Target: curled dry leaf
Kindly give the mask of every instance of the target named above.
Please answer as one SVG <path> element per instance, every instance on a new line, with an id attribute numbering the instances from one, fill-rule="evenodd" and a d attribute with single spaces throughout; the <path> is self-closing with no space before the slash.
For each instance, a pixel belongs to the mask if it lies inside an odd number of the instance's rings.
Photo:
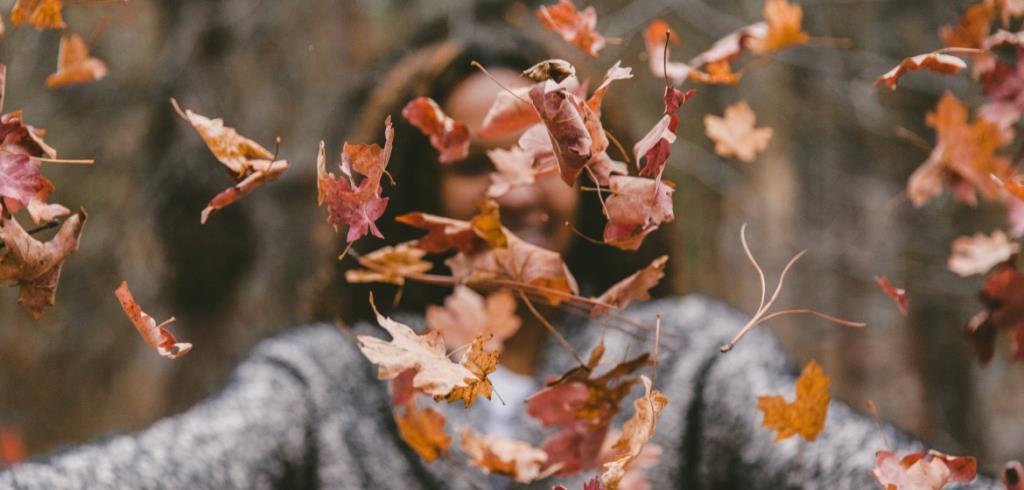
<path id="1" fill-rule="evenodd" d="M 609 308 L 603 305 L 611 305 L 619 309 L 625 308 L 632 300 L 645 301 L 650 299 L 649 290 L 655 286 L 664 276 L 664 269 L 668 259 L 667 254 L 657 258 L 646 267 L 617 283 L 596 299 L 600 304 L 594 306 L 591 310 L 591 317 L 596 316 L 609 312 Z"/>
<path id="2" fill-rule="evenodd" d="M 644 470 L 654 467 L 660 462 L 663 451 L 662 446 L 648 441 L 642 448 L 639 454 L 628 467 L 617 487 L 622 490 L 650 490 L 651 486 Z M 619 457 L 620 451 L 614 449 L 614 445 L 622 436 L 622 431 L 616 429 L 609 431 L 600 451 L 599 460 L 602 466 L 613 461 Z M 596 489 L 604 488 L 600 485 L 600 476 L 598 476 L 593 484 Z"/>
<path id="3" fill-rule="evenodd" d="M 933 52 L 906 58 L 891 70 L 877 78 L 873 84 L 876 86 L 884 82 L 891 90 L 895 90 L 898 82 L 903 75 L 909 71 L 917 71 L 921 69 L 927 69 L 933 72 L 943 74 L 955 74 L 960 70 L 966 68 L 966 63 L 958 57 L 938 52 Z"/>
<path id="4" fill-rule="evenodd" d="M 601 481 L 604 487 L 609 490 L 616 490 L 629 468 L 640 455 L 642 450 L 646 444 L 655 434 L 657 419 L 661 411 L 669 402 L 667 397 L 657 390 L 652 390 L 652 381 L 646 376 L 642 375 L 641 379 L 645 388 L 645 394 L 634 402 L 635 413 L 623 426 L 622 435 L 612 448 L 620 453 L 615 460 L 604 464 L 605 471 L 601 476 Z"/>
<path id="5" fill-rule="evenodd" d="M 102 61 L 89 55 L 87 47 L 80 35 L 73 33 L 68 33 L 61 37 L 58 59 L 57 71 L 46 78 L 46 88 L 53 89 L 71 85 L 90 83 L 103 79 L 108 71 L 106 64 Z"/>
<path id="6" fill-rule="evenodd" d="M 971 345 L 982 363 L 987 363 L 993 357 L 997 330 L 1012 330 L 1014 360 L 1024 359 L 1024 273 L 1017 271 L 1013 265 L 1008 264 L 994 269 L 985 280 L 980 296 L 984 308 L 970 319 L 966 328 L 966 332 Z"/>
<path id="7" fill-rule="evenodd" d="M 469 458 L 469 462 L 486 473 L 503 475 L 522 483 L 528 483 L 546 476 L 541 472 L 548 458 L 547 454 L 543 450 L 533 447 L 525 442 L 504 437 L 496 434 L 488 435 L 480 435 L 467 428 L 462 434 L 461 439 L 462 446 Z"/>
<path id="8" fill-rule="evenodd" d="M 886 295 L 890 297 L 896 304 L 901 314 L 904 316 L 908 316 L 908 298 L 904 289 L 894 287 L 886 277 L 882 276 L 875 276 L 876 283 Z"/>
<path id="9" fill-rule="evenodd" d="M 663 98 L 665 110 L 663 116 L 655 126 L 639 141 L 635 144 L 633 150 L 638 167 L 642 159 L 646 158 L 646 165 L 640 169 L 639 175 L 644 176 L 653 175 L 660 181 L 667 159 L 671 153 L 671 145 L 675 140 L 678 127 L 678 112 L 683 104 L 695 95 L 696 91 L 692 90 L 684 92 L 671 86 L 666 86 L 665 93 Z"/>
<path id="10" fill-rule="evenodd" d="M 402 110 L 402 115 L 429 138 L 432 146 L 440 152 L 439 161 L 444 164 L 453 163 L 465 159 L 468 154 L 470 142 L 470 132 L 468 127 L 465 123 L 454 120 L 446 115 L 435 101 L 427 97 L 418 97 L 409 102 Z"/>
<path id="11" fill-rule="evenodd" d="M 578 97 L 567 89 L 549 80 L 536 84 L 529 92 L 530 98 L 546 129 L 564 182 L 568 185 L 573 185 L 581 171 L 592 155 L 593 140 L 584 119 L 584 114 Z"/>
<path id="12" fill-rule="evenodd" d="M 726 108 L 724 117 L 720 117 L 709 114 L 704 117 L 705 132 L 715 143 L 715 153 L 724 157 L 734 156 L 738 159 L 748 163 L 753 162 L 757 155 L 765 150 L 771 139 L 773 132 L 772 128 L 755 128 L 755 122 L 756 116 L 746 101 L 741 101 Z"/>
<path id="13" fill-rule="evenodd" d="M 394 410 L 394 416 L 401 438 L 428 463 L 432 462 L 440 456 L 446 454 L 451 443 L 451 438 L 445 431 L 445 416 L 431 406 L 419 408 L 413 403 Z"/>
<path id="14" fill-rule="evenodd" d="M 650 355 L 645 353 L 617 365 L 600 376 L 595 376 L 594 371 L 604 354 L 604 348 L 601 344 L 591 352 L 586 366 L 572 369 L 556 381 L 527 399 L 527 413 L 538 420 L 546 427 L 557 427 L 561 430 L 545 440 L 542 447 L 548 455 L 550 465 L 561 464 L 558 475 L 571 475 L 583 469 L 597 469 L 600 451 L 614 416 L 619 412 L 621 403 L 632 387 L 639 379 L 629 375 L 650 363 Z"/>
<path id="15" fill-rule="evenodd" d="M 427 231 L 427 235 L 416 241 L 416 247 L 433 254 L 442 253 L 453 248 L 465 252 L 471 251 L 476 248 L 478 240 L 477 236 L 469 222 L 418 212 L 414 212 L 396 217 L 396 221 Z"/>
<path id="16" fill-rule="evenodd" d="M 541 121 L 539 116 L 529 101 L 529 93 L 530 87 L 517 87 L 507 91 L 499 92 L 484 118 L 479 134 L 482 137 L 493 137 L 520 131 Z"/>
<path id="17" fill-rule="evenodd" d="M 179 342 L 164 326 L 175 321 L 174 316 L 158 325 L 154 318 L 144 312 L 136 302 L 128 287 L 127 283 L 123 281 L 115 293 L 125 313 L 147 344 L 162 356 L 172 359 L 176 359 L 188 353 L 192 348 L 192 343 Z"/>
<path id="18" fill-rule="evenodd" d="M 384 316 L 375 311 L 378 322 L 393 338 L 388 342 L 365 334 L 357 337 L 359 350 L 373 363 L 379 367 L 378 378 L 384 380 L 394 379 L 410 368 L 417 372 L 412 380 L 413 387 L 429 395 L 445 397 L 457 387 L 467 387 L 467 380 L 476 379 L 474 374 L 463 365 L 454 363 L 447 357 L 444 343 L 439 332 L 428 332 L 423 335 L 418 335 L 409 327 Z"/>
<path id="19" fill-rule="evenodd" d="M 394 246 L 387 246 L 360 257 L 358 262 L 367 269 L 354 269 L 346 271 L 345 278 L 350 283 L 361 283 L 380 282 L 394 284 L 399 286 L 404 285 L 406 276 L 428 272 L 434 265 L 423 259 L 427 252 L 414 246 L 414 242 L 404 242 Z"/>
<path id="20" fill-rule="evenodd" d="M 938 490 L 950 483 L 968 483 L 976 479 L 977 463 L 974 457 L 951 456 L 935 451 L 913 453 L 901 458 L 893 451 L 884 450 L 876 452 L 876 467 L 870 472 L 884 488 L 898 490 Z"/>
<path id="21" fill-rule="evenodd" d="M 606 243 L 624 250 L 637 250 L 646 236 L 654 231 L 663 223 L 672 221 L 674 217 L 671 197 L 674 190 L 668 181 L 658 181 L 654 179 L 626 176 L 610 176 L 609 183 L 611 194 L 605 202 L 608 221 L 604 229 L 603 238 Z"/>
<path id="22" fill-rule="evenodd" d="M 523 71 L 521 75 L 535 82 L 543 82 L 547 80 L 552 80 L 556 83 L 560 83 L 568 78 L 576 76 L 575 67 L 567 61 L 562 59 L 550 59 L 540 62 Z"/>
<path id="23" fill-rule="evenodd" d="M 1003 230 L 995 230 L 989 237 L 980 232 L 971 237 L 965 236 L 959 237 L 952 242 L 951 249 L 951 254 L 948 260 L 948 266 L 949 270 L 963 277 L 978 274 L 985 274 L 995 266 L 1008 260 L 1014 255 L 1020 252 L 1020 244 L 1009 240 Z"/>
<path id="24" fill-rule="evenodd" d="M 457 346 L 469 343 L 479 336 L 485 338 L 483 348 L 492 351 L 502 352 L 504 341 L 518 331 L 521 325 L 521 319 L 515 314 L 516 306 L 515 298 L 510 291 L 503 289 L 489 295 L 485 298 L 468 287 L 459 284 L 445 300 L 444 306 L 428 306 L 426 313 L 426 321 L 429 329 L 440 332 L 447 346 Z"/>
<path id="25" fill-rule="evenodd" d="M 559 0 L 558 4 L 550 6 L 540 6 L 535 14 L 545 28 L 557 34 L 565 40 L 596 59 L 600 50 L 604 48 L 606 41 L 604 37 L 596 31 L 597 15 L 595 10 L 591 5 L 579 11 L 571 0 Z"/>
<path id="26" fill-rule="evenodd" d="M 812 359 L 806 365 L 796 383 L 796 400 L 788 403 L 780 395 L 758 396 L 758 409 L 764 413 L 763 427 L 777 431 L 775 441 L 780 441 L 798 434 L 808 441 L 813 441 L 824 428 L 830 397 L 828 390 L 830 379 L 823 372 L 817 362 Z"/>
<path id="27" fill-rule="evenodd" d="M 1009 178 L 1013 171 L 1007 158 L 996 153 L 1004 143 L 1002 133 L 994 124 L 980 119 L 969 125 L 967 109 L 953 94 L 947 92 L 939 101 L 935 111 L 927 114 L 926 123 L 936 129 L 937 142 L 928 159 L 910 176 L 907 186 L 907 194 L 915 207 L 921 207 L 941 192 L 944 184 L 949 187 L 957 200 L 974 206 L 977 202 L 976 192 L 980 192 L 986 199 L 997 199 L 1003 196 L 1000 185 L 992 179 L 993 175 L 1000 179 Z"/>
<path id="28" fill-rule="evenodd" d="M 64 0 L 17 0 L 10 13 L 10 20 L 16 27 L 20 27 L 26 21 L 31 25 L 38 30 L 49 29 L 64 29 L 66 25 L 62 17 L 62 12 L 64 5 Z"/>
<path id="29" fill-rule="evenodd" d="M 0 281 L 20 287 L 18 303 L 27 309 L 34 318 L 39 318 L 45 308 L 54 305 L 61 270 L 64 262 L 69 255 L 78 250 L 79 240 L 87 217 L 84 208 L 70 217 L 63 223 L 55 236 L 49 241 L 44 243 L 37 240 L 27 233 L 13 217 L 8 217 L 0 221 L 0 240 L 5 244 L 6 252 L 0 261 Z"/>
<path id="30" fill-rule="evenodd" d="M 171 102 L 178 115 L 189 122 L 205 142 L 217 160 L 223 164 L 236 184 L 214 197 L 201 214 L 201 223 L 205 223 L 211 213 L 235 202 L 262 185 L 278 178 L 288 167 L 288 162 L 283 160 L 275 160 L 275 156 L 259 144 L 240 135 L 235 129 L 225 126 L 223 120 L 219 118 L 211 119 L 188 110 L 183 111 L 172 97 Z"/>
<path id="31" fill-rule="evenodd" d="M 385 175 L 393 144 L 394 132 L 389 115 L 385 122 L 385 144 L 383 148 L 375 144 L 350 144 L 346 142 L 343 147 L 340 166 L 342 175 L 338 177 L 327 170 L 324 145 L 321 141 L 318 157 L 318 205 L 327 204 L 328 214 L 327 222 L 336 228 L 340 226 L 348 226 L 346 240 L 349 244 L 370 233 L 379 238 L 384 237 L 375 224 L 385 211 L 389 198 L 381 196 L 380 179 Z M 355 174 L 364 176 L 357 186 L 355 181 Z"/>

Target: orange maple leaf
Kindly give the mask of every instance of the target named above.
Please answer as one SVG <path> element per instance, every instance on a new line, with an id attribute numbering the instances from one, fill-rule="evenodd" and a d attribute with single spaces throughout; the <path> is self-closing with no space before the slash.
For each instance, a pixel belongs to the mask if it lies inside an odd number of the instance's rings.
<path id="1" fill-rule="evenodd" d="M 100 80 L 106 76 L 108 70 L 106 65 L 103 61 L 89 55 L 88 48 L 80 35 L 73 33 L 68 33 L 61 38 L 58 59 L 57 71 L 49 76 L 45 81 L 47 89 L 54 89 L 71 85 L 90 83 Z"/>
<path id="2" fill-rule="evenodd" d="M 798 434 L 808 441 L 813 441 L 824 428 L 830 397 L 828 390 L 830 383 L 830 378 L 824 374 L 819 364 L 812 359 L 808 362 L 796 383 L 796 400 L 787 403 L 781 395 L 758 396 L 758 409 L 764 413 L 763 427 L 777 431 L 775 441 L 780 441 Z"/>
<path id="3" fill-rule="evenodd" d="M 417 408 L 414 403 L 404 407 L 404 413 L 398 409 L 393 412 L 399 431 L 400 437 L 428 463 L 433 461 L 442 454 L 446 454 L 452 439 L 444 430 L 446 419 L 441 413 L 432 407 Z"/>
<path id="4" fill-rule="evenodd" d="M 756 116 L 746 101 L 741 101 L 726 108 L 724 117 L 720 117 L 709 114 L 704 117 L 705 132 L 715 143 L 715 153 L 724 157 L 734 156 L 741 161 L 749 163 L 754 161 L 758 153 L 764 151 L 771 139 L 773 132 L 772 128 L 755 128 Z"/>
<path id="5" fill-rule="evenodd" d="M 795 4 L 791 4 L 785 0 L 767 0 L 764 9 L 764 18 L 768 25 L 768 30 L 765 37 L 752 43 L 751 47 L 754 52 L 761 53 L 776 52 L 790 46 L 803 44 L 807 42 L 809 38 L 808 34 L 802 30 L 802 6 Z"/>
<path id="6" fill-rule="evenodd" d="M 62 12 L 64 5 L 64 0 L 17 0 L 10 13 L 10 18 L 15 27 L 20 27 L 22 23 L 27 22 L 38 30 L 49 29 L 62 29 L 66 27 L 62 17 Z"/>

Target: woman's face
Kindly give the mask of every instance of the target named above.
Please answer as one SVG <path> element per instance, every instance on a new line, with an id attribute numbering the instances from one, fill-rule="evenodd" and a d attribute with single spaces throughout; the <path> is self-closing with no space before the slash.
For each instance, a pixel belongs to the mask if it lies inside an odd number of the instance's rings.
<path id="1" fill-rule="evenodd" d="M 486 151 L 495 148 L 508 148 L 517 142 L 519 133 L 498 138 L 476 138 L 486 114 L 497 94 L 504 89 L 480 72 L 468 77 L 456 86 L 443 104 L 443 109 L 447 115 L 468 125 L 473 136 L 469 157 L 461 162 L 443 166 L 441 180 L 441 204 L 444 215 L 458 219 L 469 219 L 477 212 L 479 203 L 490 184 L 489 173 L 495 169 L 486 155 Z M 579 196 L 576 189 L 567 185 L 556 175 L 541 176 L 533 185 L 515 187 L 497 200 L 500 206 L 502 223 L 517 236 L 529 242 L 560 253 L 566 252 L 573 239 L 572 231 L 563 224 L 574 219 L 579 203 Z M 523 81 L 516 72 L 506 69 L 496 69 L 490 73 L 504 85 L 510 88 L 523 85 Z"/>

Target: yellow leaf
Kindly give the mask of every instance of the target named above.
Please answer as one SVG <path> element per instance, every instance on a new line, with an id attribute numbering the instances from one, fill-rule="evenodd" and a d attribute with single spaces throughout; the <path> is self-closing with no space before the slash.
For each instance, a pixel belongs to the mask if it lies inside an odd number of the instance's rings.
<path id="1" fill-rule="evenodd" d="M 780 395 L 758 397 L 758 409 L 764 413 L 763 427 L 777 431 L 775 440 L 780 441 L 798 434 L 808 441 L 813 441 L 824 428 L 830 397 L 828 390 L 830 383 L 830 378 L 824 374 L 820 365 L 810 359 L 796 383 L 796 400 L 788 404 Z"/>
<path id="2" fill-rule="evenodd" d="M 405 408 L 404 414 L 400 414 L 400 410 L 395 410 L 394 415 L 399 431 L 400 437 L 422 457 L 428 462 L 433 462 L 440 454 L 446 454 L 452 438 L 444 432 L 445 422 L 445 417 L 435 409 L 431 407 L 419 409 L 413 405 Z"/>

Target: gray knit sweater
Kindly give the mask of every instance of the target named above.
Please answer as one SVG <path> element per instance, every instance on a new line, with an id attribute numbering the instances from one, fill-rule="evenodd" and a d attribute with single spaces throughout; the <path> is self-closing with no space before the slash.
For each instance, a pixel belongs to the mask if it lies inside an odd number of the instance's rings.
<path id="1" fill-rule="evenodd" d="M 426 464 L 400 440 L 391 413 L 386 383 L 376 379 L 376 369 L 358 352 L 354 340 L 328 325 L 304 327 L 260 344 L 235 373 L 231 382 L 218 394 L 182 414 L 165 419 L 136 434 L 121 435 L 70 448 L 0 474 L 0 488 L 49 489 L 106 488 L 187 489 L 340 488 L 380 489 L 521 487 L 499 477 L 489 477 L 460 462 L 455 442 L 455 458 Z M 736 332 L 746 317 L 706 297 L 691 296 L 657 301 L 631 308 L 625 316 L 650 324 L 661 313 L 663 349 L 675 349 L 660 363 L 656 384 L 671 400 L 659 419 L 655 442 L 663 448 L 660 465 L 646 471 L 653 488 L 716 489 L 770 489 L 793 488 L 854 489 L 878 488 L 869 473 L 882 440 L 874 423 L 836 400 L 831 404 L 824 432 L 811 444 L 793 438 L 775 444 L 772 433 L 760 427 L 761 417 L 755 406 L 757 395 L 782 393 L 791 400 L 795 373 L 769 334 L 756 330 L 728 354 L 720 354 L 717 348 Z M 586 352 L 604 336 L 608 348 L 605 359 L 614 360 L 649 349 L 649 344 L 599 325 L 567 322 L 565 334 L 578 351 Z M 539 375 L 558 374 L 570 367 L 571 358 L 549 341 Z M 467 411 L 459 406 L 446 406 L 450 434 L 460 424 L 474 424 L 473 409 Z M 889 427 L 886 437 L 901 452 L 920 450 L 924 447 Z M 576 490 L 595 472 L 572 479 L 547 479 L 527 487 L 550 488 L 558 482 Z M 522 432 L 536 445 L 550 432 L 525 419 Z M 628 416 L 640 388 L 635 388 L 615 426 Z M 375 325 L 359 325 L 359 333 L 385 334 Z M 997 488 L 991 480 L 981 479 L 970 488 Z"/>

